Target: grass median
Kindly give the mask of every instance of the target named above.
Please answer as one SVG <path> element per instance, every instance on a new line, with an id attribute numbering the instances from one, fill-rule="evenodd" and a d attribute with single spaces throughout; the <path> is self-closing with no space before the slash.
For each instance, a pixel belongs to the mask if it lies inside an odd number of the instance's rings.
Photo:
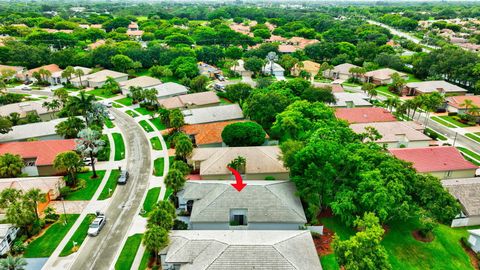
<path id="1" fill-rule="evenodd" d="M 138 122 L 142 127 L 145 131 L 149 133 L 154 131 L 153 127 L 145 120 L 142 120 Z"/>
<path id="2" fill-rule="evenodd" d="M 114 159 L 116 161 L 123 160 L 125 157 L 125 146 L 123 138 L 121 134 L 119 133 L 112 133 L 115 149 Z"/>
<path id="3" fill-rule="evenodd" d="M 107 182 L 98 198 L 100 200 L 104 200 L 110 198 L 113 194 L 117 186 L 117 181 L 120 175 L 120 171 L 116 169 L 114 171 L 113 169 L 108 180 L 107 181 Z"/>
<path id="4" fill-rule="evenodd" d="M 115 264 L 115 270 L 130 270 L 132 266 L 136 254 L 141 244 L 142 240 L 143 234 L 135 234 L 129 237 L 128 237 Z"/>
<path id="5" fill-rule="evenodd" d="M 91 223 L 95 218 L 95 214 L 87 214 L 80 225 L 67 243 L 62 251 L 61 250 L 60 256 L 63 257 L 67 256 L 77 251 L 78 249 L 82 244 L 87 236 L 88 228 Z M 74 247 L 73 242 L 75 242 L 76 245 L 74 249 Z"/>

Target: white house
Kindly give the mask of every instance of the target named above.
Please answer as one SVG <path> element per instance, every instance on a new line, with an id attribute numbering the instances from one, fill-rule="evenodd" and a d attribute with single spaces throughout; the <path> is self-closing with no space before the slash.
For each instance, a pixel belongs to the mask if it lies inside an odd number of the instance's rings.
<path id="1" fill-rule="evenodd" d="M 186 94 L 188 93 L 188 88 L 183 85 L 173 82 L 167 82 L 159 85 L 152 87 L 157 90 L 157 98 L 159 99 L 163 99 Z"/>
<path id="2" fill-rule="evenodd" d="M 374 106 L 367 100 L 370 100 L 368 96 L 362 93 L 337 92 L 333 93 L 335 97 L 336 101 L 336 103 L 332 104 L 334 103 L 329 104 L 329 106 L 337 108 L 345 108 L 366 107 L 370 107 Z"/>
<path id="3" fill-rule="evenodd" d="M 116 81 L 120 83 L 128 80 L 128 74 L 114 71 L 105 69 L 94 73 L 82 76 L 81 77 L 72 79 L 71 82 L 75 87 L 82 87 L 80 86 L 95 88 L 102 87 L 109 77 L 113 78 Z"/>
<path id="4" fill-rule="evenodd" d="M 238 104 L 232 104 L 230 105 L 221 105 L 217 106 L 192 109 L 183 110 L 184 119 L 186 124 L 192 124 L 207 123 L 224 121 L 228 120 L 232 120 L 243 119 L 243 112 Z"/>
<path id="5" fill-rule="evenodd" d="M 262 71 L 263 73 L 268 75 L 272 75 L 276 77 L 283 77 L 284 75 L 285 69 L 277 63 L 270 61 L 262 68 Z"/>
<path id="6" fill-rule="evenodd" d="M 20 230 L 11 224 L 0 224 L 0 256 L 6 255 L 10 250 L 12 244 L 15 239 L 16 239 L 17 233 Z"/>
<path id="7" fill-rule="evenodd" d="M 479 253 L 480 251 L 480 229 L 476 229 L 472 230 L 468 230 L 469 234 L 468 242 L 474 252 Z"/>
<path id="8" fill-rule="evenodd" d="M 127 95 L 129 92 L 130 87 L 140 87 L 144 89 L 149 89 L 159 85 L 163 83 L 159 80 L 159 79 L 148 76 L 141 76 L 126 81 L 120 82 L 120 85 L 123 95 Z"/>

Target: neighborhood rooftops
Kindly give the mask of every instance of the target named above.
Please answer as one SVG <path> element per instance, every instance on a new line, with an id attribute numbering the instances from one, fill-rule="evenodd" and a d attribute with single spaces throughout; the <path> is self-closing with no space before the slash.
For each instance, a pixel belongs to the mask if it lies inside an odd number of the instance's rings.
<path id="1" fill-rule="evenodd" d="M 397 121 L 396 119 L 390 112 L 383 108 L 373 107 L 369 108 L 337 108 L 335 112 L 336 117 L 340 119 L 345 120 L 350 123 L 365 123 L 380 122 L 384 122 Z"/>
<path id="2" fill-rule="evenodd" d="M 413 163 L 413 167 L 419 172 L 423 173 L 428 172 L 453 171 L 458 170 L 469 170 L 476 169 L 479 167 L 464 159 L 464 158 L 459 151 L 455 147 L 447 146 L 439 146 L 437 147 L 409 148 L 399 149 L 389 149 L 389 152 L 396 157 L 405 161 Z"/>
<path id="3" fill-rule="evenodd" d="M 54 73 L 62 70 L 58 65 L 54 64 L 48 64 L 50 65 L 46 65 L 32 69 L 28 70 L 27 72 L 29 76 L 33 76 L 33 73 L 36 72 L 37 72 L 42 69 L 46 70 L 53 74 Z"/>
<path id="4" fill-rule="evenodd" d="M 467 216 L 480 215 L 480 179 L 476 178 L 463 178 L 461 179 L 442 180 L 442 185 L 462 204 L 464 211 Z"/>
<path id="5" fill-rule="evenodd" d="M 60 119 L 55 119 L 50 121 L 33 123 L 22 125 L 13 126 L 11 131 L 5 134 L 0 134 L 0 142 L 19 141 L 25 140 L 29 138 L 35 138 L 49 136 L 56 136 L 56 130 L 55 126 L 61 122 L 65 121 L 66 119 L 65 117 Z"/>
<path id="6" fill-rule="evenodd" d="M 204 92 L 190 94 L 177 96 L 165 99 L 158 100 L 161 105 L 168 109 L 179 108 L 185 108 L 191 106 L 203 106 L 213 104 L 219 104 L 220 100 L 216 93 L 211 91 Z"/>
<path id="7" fill-rule="evenodd" d="M 390 143 L 399 141 L 399 135 L 405 136 L 405 139 L 409 141 L 429 141 L 432 139 L 421 132 L 425 129 L 425 128 L 421 125 L 412 121 L 406 122 L 403 121 L 399 122 L 388 122 L 366 123 L 359 123 L 350 125 L 350 127 L 353 131 L 357 133 L 361 133 L 365 132 L 365 127 L 372 127 L 376 129 L 382 137 L 382 138 L 374 142 L 379 143 Z"/>
<path id="8" fill-rule="evenodd" d="M 82 80 L 87 80 L 93 82 L 101 82 L 106 81 L 108 77 L 113 77 L 111 78 L 116 79 L 121 77 L 128 76 L 128 74 L 127 74 L 115 71 L 105 69 L 94 73 L 83 76 L 82 75 Z M 70 81 L 80 81 L 79 78 L 75 78 Z"/>
<path id="9" fill-rule="evenodd" d="M 358 68 L 359 66 L 348 63 L 342 63 L 344 64 L 340 64 L 334 67 L 331 71 L 332 72 L 343 74 L 350 74 L 350 69 L 353 68 Z"/>
<path id="10" fill-rule="evenodd" d="M 185 125 L 181 127 L 181 131 L 182 131 L 188 135 L 194 136 L 194 140 L 196 145 L 217 144 L 223 142 L 221 135 L 223 130 L 227 125 L 238 122 L 241 122 L 242 120 L 238 121 L 234 120 L 232 121 L 227 121 L 211 123 L 199 124 Z"/>
<path id="11" fill-rule="evenodd" d="M 126 88 L 127 89 L 131 87 L 151 88 L 162 83 L 159 79 L 148 76 L 141 76 L 122 82 L 119 83 L 122 88 Z"/>
<path id="12" fill-rule="evenodd" d="M 438 81 L 433 81 L 413 82 L 407 83 L 406 86 L 408 88 L 414 88 L 416 92 L 425 93 L 439 92 L 442 93 L 465 93 L 468 91 L 465 89 L 445 81 L 441 80 L 436 80 Z"/>
<path id="13" fill-rule="evenodd" d="M 282 269 L 301 270 L 318 270 L 322 269 L 310 232 L 306 230 L 262 231 L 240 230 L 219 231 L 197 230 L 177 230 L 170 233 L 170 245 L 160 253 L 165 255 L 165 262 L 171 264 L 180 264 L 182 268 L 195 270 L 218 269 L 240 270 L 251 269 L 265 269 L 278 270 Z"/>
<path id="14" fill-rule="evenodd" d="M 233 188 L 228 181 L 188 181 L 183 192 L 183 198 L 186 200 L 194 200 L 193 209 L 190 218 L 190 222 L 229 222 L 230 218 L 229 213 L 231 209 L 247 209 L 249 223 L 306 223 L 306 218 L 299 198 L 294 195 L 296 191 L 293 183 L 289 181 L 247 181 L 247 186 L 240 192 Z"/>
<path id="15" fill-rule="evenodd" d="M 63 176 L 51 176 L 47 177 L 32 177 L 10 178 L 6 178 L 0 179 L 0 192 L 8 188 L 12 188 L 26 192 L 30 190 L 35 188 L 40 190 L 41 192 L 49 194 L 50 198 L 54 199 L 59 196 L 58 191 L 63 185 L 62 184 L 64 181 Z"/>
<path id="16" fill-rule="evenodd" d="M 180 84 L 173 82 L 167 82 L 159 85 L 157 85 L 153 87 L 152 88 L 156 89 L 158 93 L 157 96 L 159 98 L 163 98 L 177 95 L 186 94 L 189 90 L 184 86 Z"/>
<path id="17" fill-rule="evenodd" d="M 465 108 L 465 100 L 471 100 L 473 105 L 480 107 L 480 96 L 469 95 L 466 95 L 462 96 L 451 96 L 446 98 L 448 105 L 459 109 Z"/>
<path id="18" fill-rule="evenodd" d="M 24 70 L 24 67 L 18 66 L 12 66 L 4 65 L 0 65 L 0 71 L 5 70 L 11 70 L 16 72 L 17 73 Z"/>
<path id="19" fill-rule="evenodd" d="M 52 165 L 56 155 L 62 152 L 74 150 L 75 148 L 75 142 L 72 138 L 68 140 L 56 140 L 42 141 L 20 142 L 12 142 L 0 144 L 0 155 L 7 153 L 15 154 L 19 155 L 24 159 L 37 158 L 35 163 L 37 166 L 48 165 Z"/>
<path id="20" fill-rule="evenodd" d="M 352 106 L 359 107 L 369 107 L 373 105 L 371 103 L 367 101 L 368 97 L 368 96 L 362 93 L 337 92 L 334 93 L 334 95 L 336 100 L 336 104 L 330 104 L 330 106 L 335 107 L 348 107 Z"/>
<path id="21" fill-rule="evenodd" d="M 217 106 L 185 110 L 183 111 L 185 123 L 190 124 L 207 123 L 212 122 L 216 122 L 230 120 L 243 119 L 243 112 L 238 104 L 232 104 L 230 105 L 221 105 Z"/>
<path id="22" fill-rule="evenodd" d="M 22 119 L 24 117 L 30 112 L 35 112 L 39 115 L 45 114 L 49 112 L 46 108 L 42 106 L 42 102 L 36 101 L 28 101 L 26 102 L 14 103 L 2 106 L 0 106 L 0 115 L 3 116 L 7 116 L 11 114 L 12 113 L 18 113 Z"/>
<path id="23" fill-rule="evenodd" d="M 372 77 L 379 80 L 386 80 L 391 78 L 391 77 L 394 73 L 398 73 L 401 77 L 403 77 L 407 76 L 407 74 L 388 68 L 377 69 L 379 70 L 370 71 L 365 73 L 365 77 Z"/>

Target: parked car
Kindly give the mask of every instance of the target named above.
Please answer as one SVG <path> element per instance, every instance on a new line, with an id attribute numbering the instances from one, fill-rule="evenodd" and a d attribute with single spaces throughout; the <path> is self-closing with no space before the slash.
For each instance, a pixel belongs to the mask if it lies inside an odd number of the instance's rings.
<path id="1" fill-rule="evenodd" d="M 107 107 L 110 108 L 112 107 L 113 103 L 112 101 L 106 100 L 105 101 L 101 101 L 101 105 L 102 104 Z"/>
<path id="2" fill-rule="evenodd" d="M 88 235 L 91 236 L 96 236 L 100 233 L 101 229 L 105 226 L 106 220 L 106 215 L 97 211 L 96 216 L 96 217 L 92 223 L 90 225 L 88 231 Z"/>
<path id="3" fill-rule="evenodd" d="M 118 184 L 123 185 L 127 183 L 129 176 L 129 175 L 128 171 L 124 170 L 122 170 L 120 174 L 120 176 L 118 180 L 117 181 Z"/>
<path id="4" fill-rule="evenodd" d="M 111 120 L 115 120 L 116 119 L 115 116 L 110 113 L 108 113 L 108 118 Z"/>
<path id="5" fill-rule="evenodd" d="M 220 81 L 225 81 L 225 77 L 223 75 L 219 74 L 215 74 L 216 78 Z"/>
<path id="6" fill-rule="evenodd" d="M 225 86 L 219 83 L 215 83 L 213 87 L 214 89 L 218 91 L 222 91 L 222 92 L 225 90 Z"/>
<path id="7" fill-rule="evenodd" d="M 89 157 L 84 157 L 83 160 L 84 164 L 88 166 L 91 166 L 92 164 L 92 159 Z M 96 163 L 96 161 L 94 157 L 93 159 L 93 163 Z"/>
<path id="8" fill-rule="evenodd" d="M 24 90 L 29 91 L 33 89 L 31 87 L 26 85 L 27 86 L 24 86 L 20 89 L 22 90 Z"/>

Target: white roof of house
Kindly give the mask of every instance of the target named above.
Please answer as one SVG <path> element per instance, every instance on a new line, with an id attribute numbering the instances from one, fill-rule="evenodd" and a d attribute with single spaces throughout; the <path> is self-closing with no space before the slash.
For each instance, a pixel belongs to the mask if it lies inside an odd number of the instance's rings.
<path id="1" fill-rule="evenodd" d="M 347 102 L 352 102 L 356 106 L 361 106 L 365 107 L 368 106 L 372 106 L 372 105 L 368 100 L 368 96 L 362 93 L 337 92 L 334 93 L 334 95 L 336 100 L 336 104 L 330 104 L 330 106 L 335 107 L 347 107 Z"/>
<path id="2" fill-rule="evenodd" d="M 193 209 L 190 218 L 190 222 L 215 222 L 228 223 L 230 218 L 230 209 L 247 209 L 247 219 L 249 223 L 306 223 L 306 219 L 300 199 L 295 196 L 296 189 L 293 183 L 289 181 L 246 181 L 247 186 L 240 192 L 233 188 L 230 181 L 188 181 L 183 192 L 183 196 L 185 200 L 194 200 Z"/>
<path id="3" fill-rule="evenodd" d="M 195 148 L 192 153 L 191 160 L 196 161 L 201 161 L 200 168 L 200 175 L 221 175 L 230 174 L 230 172 L 227 168 L 227 165 L 234 159 L 239 156 L 246 158 L 246 173 L 249 174 L 285 173 L 289 171 L 283 166 L 283 162 L 279 158 L 282 152 L 278 146 L 251 146 L 249 147 L 222 147 L 200 148 Z"/>
<path id="4" fill-rule="evenodd" d="M 406 74 L 389 68 L 383 68 L 377 70 L 366 72 L 365 75 L 367 77 L 372 77 L 375 79 L 382 80 L 386 80 L 391 78 L 391 77 L 394 73 L 398 73 L 401 77 L 405 77 L 409 75 Z"/>
<path id="5" fill-rule="evenodd" d="M 11 224 L 0 224 L 0 239 L 1 239 L 5 238 L 8 234 L 8 230 L 13 227 L 15 226 Z"/>
<path id="6" fill-rule="evenodd" d="M 148 76 L 141 76 L 122 82 L 119 83 L 122 88 L 126 88 L 127 89 L 131 87 L 151 88 L 155 86 L 159 85 L 162 83 L 159 79 Z"/>
<path id="7" fill-rule="evenodd" d="M 216 104 L 220 103 L 220 100 L 216 93 L 212 91 L 207 91 L 205 92 L 196 93 L 190 94 L 177 96 L 169 98 L 159 100 L 160 105 L 161 105 L 168 109 L 179 108 L 185 107 L 190 105 L 203 106 L 212 104 Z"/>
<path id="8" fill-rule="evenodd" d="M 263 72 L 266 73 L 270 73 L 273 65 L 273 72 L 280 72 L 285 71 L 285 69 L 277 63 L 273 62 L 273 64 L 272 65 L 269 61 L 268 63 L 266 63 L 262 69 Z"/>
<path id="9" fill-rule="evenodd" d="M 47 136 L 56 135 L 55 126 L 60 123 L 67 119 L 65 117 L 60 119 L 56 119 L 49 121 L 43 122 L 33 123 L 22 125 L 13 126 L 11 131 L 5 134 L 0 134 L 0 142 L 20 141 L 25 140 L 29 138 L 34 138 Z"/>
<path id="10" fill-rule="evenodd" d="M 372 127 L 376 129 L 382 137 L 382 138 L 374 142 L 378 143 L 385 143 L 400 142 L 400 136 L 404 136 L 409 141 L 429 141 L 432 139 L 424 134 L 423 133 L 424 127 L 416 122 L 410 121 L 406 122 L 400 121 L 398 122 L 385 122 L 365 123 L 351 124 L 350 127 L 353 131 L 357 133 L 361 133 L 365 132 L 365 127 Z"/>
<path id="11" fill-rule="evenodd" d="M 447 93 L 453 92 L 454 93 L 463 92 L 467 92 L 467 90 L 463 88 L 445 81 L 441 80 L 436 80 L 438 81 L 431 81 L 415 82 L 407 83 L 406 86 L 410 88 L 414 88 L 418 91 L 422 93 L 430 93 L 434 92 Z"/>
<path id="12" fill-rule="evenodd" d="M 128 76 L 128 74 L 110 70 L 105 69 L 94 73 L 83 76 L 82 77 L 82 81 L 87 80 L 93 82 L 102 82 L 106 81 L 108 77 L 111 77 L 115 79 L 123 77 Z M 70 81 L 79 81 L 79 78 L 75 78 Z"/>
<path id="13" fill-rule="evenodd" d="M 186 124 L 194 124 L 215 122 L 222 121 L 240 119 L 244 117 L 241 109 L 238 104 L 233 104 L 229 105 L 222 105 L 210 107 L 193 109 L 184 110 L 182 113 L 185 115 L 184 119 Z"/>
<path id="14" fill-rule="evenodd" d="M 161 252 L 166 255 L 165 262 L 175 264 L 181 264 L 181 270 L 204 270 L 209 269 L 222 270 L 226 269 L 231 270 L 259 269 L 280 270 L 322 270 L 321 264 L 310 232 L 305 230 L 262 231 L 242 230 L 214 231 L 202 230 L 181 230 L 170 233 L 170 245 Z"/>
<path id="15" fill-rule="evenodd" d="M 159 85 L 157 85 L 153 87 L 152 88 L 156 89 L 158 93 L 157 96 L 159 98 L 163 98 L 172 96 L 185 94 L 188 93 L 188 88 L 180 84 L 173 82 L 167 82 Z"/>
<path id="16" fill-rule="evenodd" d="M 354 67 L 359 67 L 359 66 L 348 63 L 342 63 L 344 64 L 340 64 L 334 67 L 334 68 L 330 71 L 342 74 L 350 74 L 350 72 L 349 70 Z"/>
<path id="17" fill-rule="evenodd" d="M 45 100 L 41 100 L 43 101 L 29 101 L 17 103 L 7 104 L 9 105 L 0 106 L 0 116 L 7 116 L 14 112 L 19 113 L 22 118 L 26 116 L 27 114 L 28 113 L 33 111 L 40 115 L 48 113 L 49 111 L 45 108 L 42 105 Z"/>
<path id="18" fill-rule="evenodd" d="M 469 233 L 478 237 L 480 237 L 480 229 L 476 229 L 472 230 L 468 230 Z"/>

